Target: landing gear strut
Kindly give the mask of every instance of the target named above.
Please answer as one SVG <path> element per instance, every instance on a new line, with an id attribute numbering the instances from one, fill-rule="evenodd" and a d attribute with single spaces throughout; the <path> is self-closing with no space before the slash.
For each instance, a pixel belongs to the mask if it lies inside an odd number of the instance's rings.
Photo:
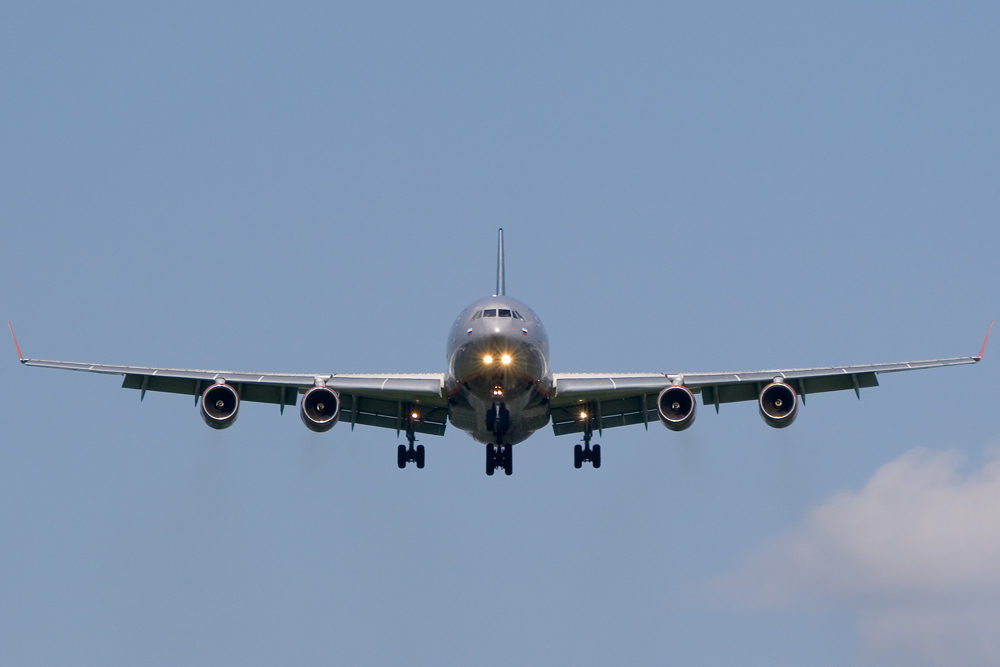
<path id="1" fill-rule="evenodd" d="M 600 468 L 601 464 L 601 448 L 599 444 L 594 444 L 592 449 L 590 443 L 592 436 L 592 430 L 588 425 L 584 433 L 584 445 L 576 444 L 574 450 L 574 468 L 581 469 L 583 462 L 591 462 L 594 469 Z"/>
<path id="2" fill-rule="evenodd" d="M 503 402 L 498 402 L 493 404 L 492 408 L 486 412 L 486 426 L 487 430 L 499 436 L 505 434 L 509 429 L 509 412 Z"/>
<path id="3" fill-rule="evenodd" d="M 503 436 L 509 429 L 509 412 L 503 402 L 495 402 L 486 415 L 486 424 L 487 430 L 493 432 L 495 437 L 495 444 L 486 445 L 486 474 L 492 476 L 497 468 L 502 468 L 507 476 L 512 475 L 512 445 L 502 443 Z M 498 388 L 499 394 L 494 394 L 502 396 L 502 390 Z"/>
<path id="4" fill-rule="evenodd" d="M 409 444 L 408 447 L 400 444 L 397 451 L 397 463 L 399 468 L 403 469 L 407 466 L 408 462 L 415 462 L 418 469 L 424 468 L 425 458 L 425 449 L 423 445 L 419 445 L 414 448 L 414 443 L 416 440 L 412 425 L 408 425 L 406 435 Z"/>

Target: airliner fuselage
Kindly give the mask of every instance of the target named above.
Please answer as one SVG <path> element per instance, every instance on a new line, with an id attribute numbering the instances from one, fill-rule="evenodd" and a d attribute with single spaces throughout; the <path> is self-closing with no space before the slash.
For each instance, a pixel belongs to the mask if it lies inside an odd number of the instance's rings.
<path id="1" fill-rule="evenodd" d="M 447 347 L 449 378 L 447 384 L 450 407 L 450 422 L 482 444 L 512 445 L 521 442 L 549 422 L 548 397 L 550 387 L 548 357 L 548 338 L 542 322 L 526 304 L 506 296 L 493 296 L 474 302 L 461 312 L 450 330 Z"/>

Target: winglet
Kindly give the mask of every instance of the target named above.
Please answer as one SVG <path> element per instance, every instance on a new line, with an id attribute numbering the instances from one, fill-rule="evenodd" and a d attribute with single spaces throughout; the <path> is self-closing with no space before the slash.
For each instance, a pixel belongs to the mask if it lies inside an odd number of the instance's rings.
<path id="1" fill-rule="evenodd" d="M 24 359 L 19 348 L 19 346 L 15 336 L 10 322 L 8 322 L 9 329 L 10 329 L 17 353 L 20 361 L 24 364 Z"/>
<path id="2" fill-rule="evenodd" d="M 977 362 L 982 358 L 989 335 L 994 322 L 992 319 L 986 335 L 984 339 L 983 344 L 979 353 L 976 357 L 974 357 Z"/>

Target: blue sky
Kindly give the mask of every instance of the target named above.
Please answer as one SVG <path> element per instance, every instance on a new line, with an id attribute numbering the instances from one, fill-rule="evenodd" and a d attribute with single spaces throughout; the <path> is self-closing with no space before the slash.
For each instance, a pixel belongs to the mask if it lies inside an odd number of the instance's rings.
<path id="1" fill-rule="evenodd" d="M 464 305 L 493 291 L 496 227 L 507 230 L 507 292 L 529 303 L 547 325 L 557 371 L 711 371 L 906 360 L 974 354 L 999 306 L 1000 10 L 994 3 L 685 3 L 338 4 L 30 3 L 0 8 L 0 281 L 0 315 L 12 321 L 27 356 L 124 364 L 299 372 L 440 372 L 448 326 Z M 6 664 L 629 664 L 750 665 L 987 664 L 1000 654 L 990 630 L 1000 621 L 1000 583 L 989 566 L 999 554 L 1000 514 L 996 348 L 978 366 L 883 376 L 877 390 L 811 397 L 792 429 L 771 431 L 748 403 L 701 411 L 694 428 L 678 435 L 656 425 L 605 431 L 601 470 L 572 469 L 572 439 L 542 431 L 515 450 L 516 474 L 486 478 L 481 447 L 458 431 L 427 439 L 427 469 L 395 468 L 395 433 L 341 425 L 323 436 L 306 431 L 293 411 L 247 404 L 234 428 L 216 433 L 202 425 L 190 398 L 125 391 L 111 378 L 19 367 L 11 346 L 0 365 L 0 660 Z"/>

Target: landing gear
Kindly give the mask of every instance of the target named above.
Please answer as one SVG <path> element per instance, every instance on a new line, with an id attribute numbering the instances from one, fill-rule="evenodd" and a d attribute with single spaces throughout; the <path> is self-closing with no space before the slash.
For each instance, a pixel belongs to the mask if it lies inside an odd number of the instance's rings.
<path id="1" fill-rule="evenodd" d="M 397 450 L 397 464 L 400 469 L 404 469 L 409 462 L 415 462 L 418 469 L 424 468 L 425 458 L 425 449 L 423 445 L 413 446 L 416 440 L 414 432 L 410 426 L 407 430 L 406 435 L 409 445 L 407 446 L 400 444 Z"/>
<path id="2" fill-rule="evenodd" d="M 493 404 L 492 408 L 486 412 L 486 430 L 501 435 L 508 431 L 510 422 L 509 413 L 504 403 L 500 402 Z"/>
<path id="3" fill-rule="evenodd" d="M 419 445 L 414 448 L 411 443 L 409 449 L 407 446 L 400 444 L 397 451 L 397 463 L 399 468 L 403 469 L 407 466 L 408 462 L 415 462 L 418 469 L 424 468 L 425 454 L 425 449 L 423 445 Z"/>
<path id="4" fill-rule="evenodd" d="M 512 475 L 512 445 L 506 444 L 499 444 L 495 445 L 486 445 L 486 474 L 492 476 L 497 468 L 502 468 L 507 476 Z"/>
<path id="5" fill-rule="evenodd" d="M 492 407 L 486 414 L 486 428 L 494 434 L 496 444 L 486 445 L 486 474 L 492 476 L 497 468 L 502 468 L 507 476 L 512 475 L 512 445 L 502 443 L 502 437 L 509 429 L 510 419 L 509 412 L 504 403 L 499 401 L 494 403 Z M 502 396 L 502 390 L 498 388 L 499 394 L 494 394 Z"/>
<path id="6" fill-rule="evenodd" d="M 584 434 L 584 445 L 577 444 L 574 448 L 574 467 L 580 469 L 584 462 L 591 462 L 594 469 L 600 468 L 601 464 L 601 448 L 599 444 L 595 444 L 591 449 L 590 441 L 592 437 L 592 430 L 588 427 Z"/>

